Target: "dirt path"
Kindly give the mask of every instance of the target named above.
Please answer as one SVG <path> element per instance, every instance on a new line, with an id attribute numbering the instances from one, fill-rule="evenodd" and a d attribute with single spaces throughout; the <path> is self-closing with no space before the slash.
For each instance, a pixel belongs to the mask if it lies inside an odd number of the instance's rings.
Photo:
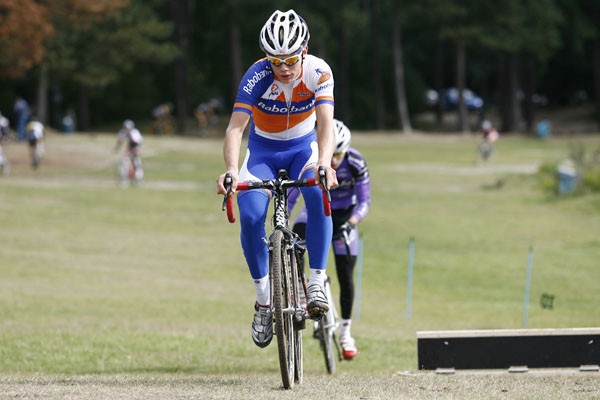
<path id="1" fill-rule="evenodd" d="M 289 391 L 283 390 L 277 376 L 233 376 L 229 375 L 155 376 L 84 376 L 68 377 L 0 378 L 0 399 L 35 399 L 60 400 L 79 399 L 94 400 L 98 399 L 123 400 L 138 399 L 142 400 L 187 399 L 287 399 L 304 400 L 327 399 L 331 400 L 352 399 L 368 400 L 373 399 L 586 399 L 600 398 L 600 386 L 597 373 L 543 371 L 514 374 L 504 372 L 443 375 L 432 373 L 395 374 L 390 376 L 381 376 L 348 374 L 307 376 L 302 384 Z"/>

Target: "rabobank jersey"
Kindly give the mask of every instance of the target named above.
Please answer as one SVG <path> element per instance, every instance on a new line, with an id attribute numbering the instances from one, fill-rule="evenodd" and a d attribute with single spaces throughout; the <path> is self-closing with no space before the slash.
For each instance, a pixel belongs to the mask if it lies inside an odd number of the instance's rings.
<path id="1" fill-rule="evenodd" d="M 305 55 L 300 76 L 295 80 L 287 84 L 277 81 L 270 62 L 265 58 L 258 61 L 249 68 L 241 81 L 233 110 L 245 112 L 252 116 L 250 131 L 250 136 L 255 135 L 274 140 L 288 140 L 300 137 L 310 133 L 314 130 L 316 120 L 315 107 L 320 104 L 334 104 L 333 92 L 334 88 L 334 81 L 332 72 L 326 61 L 311 55 Z"/>

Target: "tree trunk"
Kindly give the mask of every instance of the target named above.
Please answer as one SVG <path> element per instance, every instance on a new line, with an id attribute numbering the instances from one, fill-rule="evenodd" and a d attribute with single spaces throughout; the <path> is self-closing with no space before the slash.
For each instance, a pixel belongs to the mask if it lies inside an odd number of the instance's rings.
<path id="1" fill-rule="evenodd" d="M 593 44 L 593 65 L 594 87 L 594 93 L 596 108 L 596 118 L 598 125 L 598 129 L 600 129 L 600 38 L 597 38 Z"/>
<path id="2" fill-rule="evenodd" d="M 229 8 L 230 8 L 229 17 L 229 43 L 231 62 L 231 82 L 230 95 L 233 102 L 237 96 L 238 86 L 243 76 L 244 70 L 242 63 L 242 49 L 240 41 L 240 30 L 237 17 L 237 1 L 230 1 Z"/>
<path id="3" fill-rule="evenodd" d="M 87 92 L 87 88 L 84 83 L 79 83 L 78 90 L 78 115 L 79 131 L 87 131 L 90 126 L 90 121 L 89 102 Z"/>
<path id="4" fill-rule="evenodd" d="M 468 111 L 464 99 L 464 91 L 466 87 L 466 47 L 464 39 L 458 39 L 456 50 L 456 77 L 458 93 L 458 104 L 457 108 L 458 118 L 458 127 L 459 131 L 466 133 L 470 132 L 468 116 Z"/>
<path id="5" fill-rule="evenodd" d="M 383 91 L 382 74 L 382 59 L 380 41 L 381 43 L 380 26 L 380 7 L 379 0 L 371 0 L 371 45 L 373 52 L 373 56 L 372 60 L 374 92 L 373 95 L 375 107 L 375 118 L 376 128 L 379 130 L 385 130 L 385 107 Z"/>
<path id="6" fill-rule="evenodd" d="M 47 126 L 48 123 L 48 95 L 47 97 L 48 89 L 48 77 L 46 65 L 42 63 L 39 69 L 39 73 L 37 90 L 36 101 L 36 115 L 40 122 Z"/>
<path id="7" fill-rule="evenodd" d="M 535 72 L 534 61 L 531 56 L 526 58 L 524 67 L 523 86 L 524 97 L 522 100 L 522 110 L 527 132 L 533 132 L 534 110 L 533 98 L 535 85 Z"/>
<path id="8" fill-rule="evenodd" d="M 435 73 L 434 78 L 434 88 L 438 95 L 438 100 L 435 106 L 436 121 L 439 127 L 443 122 L 443 103 L 442 99 L 444 87 L 444 70 L 443 53 L 444 45 L 442 41 L 438 36 L 436 41 L 434 61 L 435 63 L 434 69 Z"/>
<path id="9" fill-rule="evenodd" d="M 189 15 L 189 7 L 188 0 L 171 0 L 171 17 L 175 26 L 175 40 L 182 54 L 175 60 L 174 67 L 176 120 L 177 131 L 180 135 L 186 132 L 186 125 L 188 113 L 188 74 L 187 65 L 190 35 L 188 15 Z"/>
<path id="10" fill-rule="evenodd" d="M 401 24 L 398 16 L 393 19 L 393 36 L 392 40 L 393 46 L 395 80 L 395 82 L 397 101 L 397 109 L 399 125 L 405 134 L 411 133 L 412 129 L 409 116 L 406 97 L 403 56 L 402 39 Z"/>
<path id="11" fill-rule="evenodd" d="M 352 124 L 352 117 L 350 105 L 350 95 L 349 88 L 351 87 L 350 80 L 350 55 L 348 43 L 348 32 L 343 23 L 340 28 L 339 49 L 340 64 L 339 73 L 339 78 L 335 76 L 336 82 L 339 80 L 340 84 L 335 86 L 339 89 L 339 96 L 335 98 L 336 104 L 336 109 L 340 109 L 341 118 L 351 126 Z"/>
<path id="12" fill-rule="evenodd" d="M 516 54 L 512 53 L 506 55 L 504 60 L 503 77 L 503 81 L 501 82 L 502 92 L 502 98 L 501 115 L 502 119 L 501 126 L 502 126 L 501 130 L 505 132 L 516 132 L 518 129 L 518 110 L 517 91 L 518 87 L 517 78 L 518 73 L 517 68 L 518 62 L 518 58 Z"/>

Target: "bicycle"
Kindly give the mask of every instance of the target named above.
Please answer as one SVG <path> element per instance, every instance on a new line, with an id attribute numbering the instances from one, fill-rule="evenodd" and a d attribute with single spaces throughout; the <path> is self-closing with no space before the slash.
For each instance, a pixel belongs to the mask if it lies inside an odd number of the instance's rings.
<path id="1" fill-rule="evenodd" d="M 132 183 L 136 186 L 143 179 L 144 173 L 140 156 L 129 151 L 127 151 L 120 157 L 117 163 L 117 174 L 120 179 L 121 185 L 125 187 Z"/>
<path id="2" fill-rule="evenodd" d="M 305 328 L 305 323 L 310 317 L 300 301 L 301 290 L 306 299 L 307 285 L 301 269 L 302 265 L 299 261 L 305 250 L 298 235 L 289 228 L 289 216 L 287 204 L 288 188 L 314 186 L 320 185 L 323 189 L 323 204 L 326 215 L 331 215 L 330 202 L 330 195 L 326 185 L 324 168 L 319 167 L 319 179 L 311 178 L 291 180 L 286 170 L 279 170 L 277 178 L 258 181 L 246 181 L 238 183 L 237 190 L 267 189 L 271 191 L 274 200 L 273 229 L 267 241 L 269 256 L 269 266 L 271 290 L 271 305 L 274 318 L 274 328 L 277 339 L 280 369 L 284 389 L 292 389 L 295 383 L 302 384 L 303 375 L 302 332 Z M 222 211 L 226 210 L 229 222 L 234 223 L 236 220 L 233 208 L 232 185 L 232 175 L 226 174 L 224 184 L 226 191 L 223 202 Z"/>

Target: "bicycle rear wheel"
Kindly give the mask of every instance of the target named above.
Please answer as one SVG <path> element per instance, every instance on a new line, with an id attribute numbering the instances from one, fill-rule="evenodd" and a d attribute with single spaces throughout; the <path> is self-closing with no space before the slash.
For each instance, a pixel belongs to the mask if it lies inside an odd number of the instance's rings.
<path id="1" fill-rule="evenodd" d="M 323 352 L 327 371 L 330 374 L 334 374 L 336 370 L 336 363 L 334 351 L 335 346 L 335 338 L 336 322 L 335 309 L 332 303 L 333 301 L 328 278 L 325 283 L 325 291 L 330 305 L 329 310 L 323 317 L 319 323 L 319 335 L 320 345 Z"/>
<path id="2" fill-rule="evenodd" d="M 270 263 L 271 261 L 271 272 L 273 280 L 273 292 L 274 318 L 276 335 L 278 344 L 278 351 L 281 375 L 284 388 L 289 389 L 293 387 L 295 377 L 295 345 L 294 314 L 289 311 L 292 306 L 290 299 L 292 295 L 292 288 L 290 268 L 284 241 L 283 232 L 280 230 L 275 230 L 271 238 L 272 245 Z"/>

